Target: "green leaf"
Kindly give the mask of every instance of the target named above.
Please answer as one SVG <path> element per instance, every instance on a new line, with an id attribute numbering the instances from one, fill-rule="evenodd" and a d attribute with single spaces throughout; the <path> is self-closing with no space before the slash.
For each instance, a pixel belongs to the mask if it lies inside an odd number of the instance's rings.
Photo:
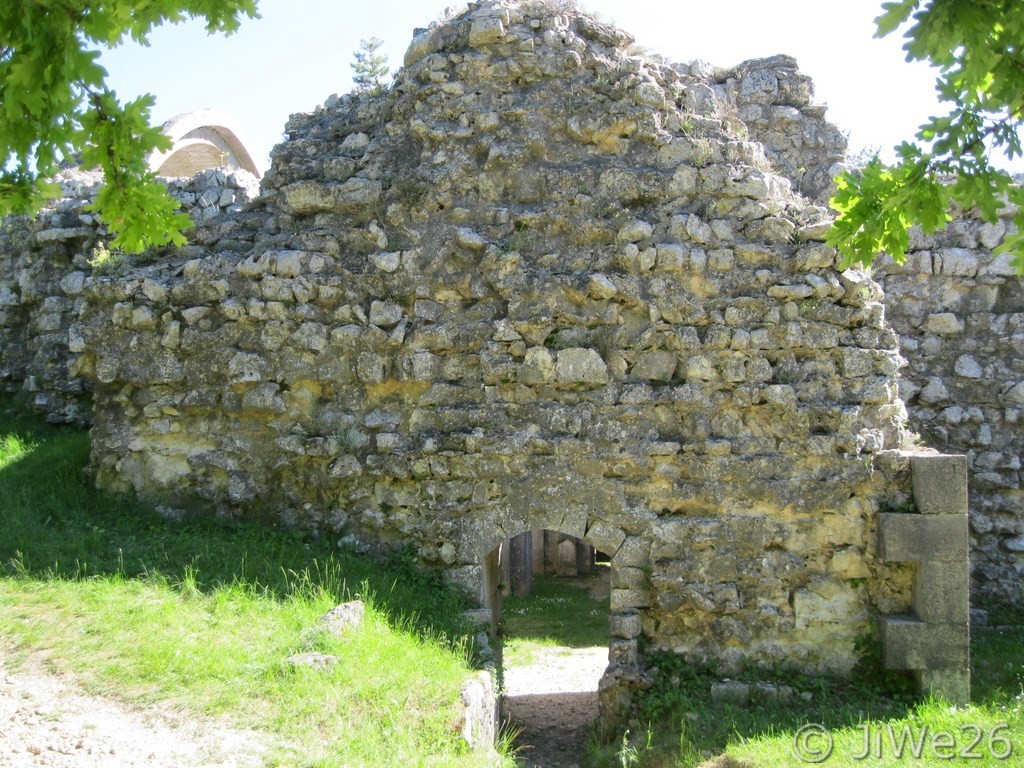
<path id="1" fill-rule="evenodd" d="M 169 243 L 181 244 L 192 223 L 149 172 L 145 157 L 151 150 L 168 148 L 168 139 L 149 124 L 153 97 L 144 96 L 124 104 L 105 87 L 107 73 L 98 63 L 97 47 L 118 45 L 127 35 L 143 43 L 153 27 L 190 18 L 205 18 L 209 32 L 233 32 L 245 16 L 256 18 L 256 0 L 14 0 L 0 2 L 0 141 L 0 215 L 36 212 L 54 187 L 48 183 L 63 161 L 75 160 L 88 167 L 101 167 L 107 179 L 94 207 L 115 234 L 115 243 L 131 250 Z"/>
<path id="2" fill-rule="evenodd" d="M 883 3 L 882 7 L 885 12 L 875 19 L 876 29 L 875 37 L 880 38 L 889 34 L 906 22 L 919 3 L 919 0 L 901 0 L 901 2 L 893 2 Z"/>

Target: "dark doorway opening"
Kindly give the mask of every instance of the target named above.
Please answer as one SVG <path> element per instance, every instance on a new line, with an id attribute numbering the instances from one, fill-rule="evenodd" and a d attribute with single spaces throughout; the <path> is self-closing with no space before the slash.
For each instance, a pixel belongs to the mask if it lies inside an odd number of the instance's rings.
<path id="1" fill-rule="evenodd" d="M 509 726 L 520 731 L 517 741 L 521 765 L 550 767 L 579 765 L 588 738 L 593 734 L 598 711 L 597 686 L 608 664 L 610 565 L 607 557 L 600 563 L 599 553 L 585 541 L 554 531 L 530 531 L 505 542 L 491 558 L 500 574 L 495 592 L 500 605 L 498 631 L 503 686 L 502 711 Z"/>

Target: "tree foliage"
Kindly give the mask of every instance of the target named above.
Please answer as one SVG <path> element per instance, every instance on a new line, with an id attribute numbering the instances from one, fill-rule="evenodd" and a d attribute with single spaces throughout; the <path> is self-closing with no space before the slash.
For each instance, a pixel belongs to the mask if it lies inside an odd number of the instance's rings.
<path id="1" fill-rule="evenodd" d="M 895 149 L 899 160 L 891 166 L 875 159 L 857 171 L 843 173 L 837 180 L 837 192 L 830 204 L 840 213 L 827 240 L 839 249 L 845 267 L 858 263 L 869 264 L 883 250 L 899 263 L 904 260 L 909 241 L 907 227 L 918 224 L 928 234 L 949 222 L 953 203 L 964 209 L 976 209 L 984 220 L 995 223 L 1006 203 L 1019 207 L 1014 219 L 1017 231 L 1007 234 L 998 251 L 1010 253 L 1013 265 L 1024 274 L 1024 191 L 1005 170 L 992 167 L 991 155 L 1003 155 L 1010 160 L 1021 157 L 1021 129 L 1024 124 L 1024 8 L 1019 0 L 900 0 L 882 4 L 883 13 L 875 21 L 879 38 L 909 24 L 904 33 L 907 61 L 928 61 L 938 68 L 937 89 L 942 100 L 952 104 L 949 114 L 930 118 L 918 131 L 915 142 L 905 142 Z"/>
<path id="2" fill-rule="evenodd" d="M 353 70 L 353 82 L 356 93 L 367 94 L 378 94 L 384 90 L 384 78 L 388 75 L 389 69 L 387 55 L 378 52 L 383 45 L 383 40 L 373 36 L 373 38 L 361 40 L 359 49 L 355 52 L 351 66 Z"/>
<path id="3" fill-rule="evenodd" d="M 115 236 L 112 245 L 132 252 L 167 243 L 182 244 L 191 222 L 149 170 L 145 159 L 151 151 L 169 149 L 170 141 L 149 123 L 154 97 L 145 95 L 123 104 L 106 83 L 107 72 L 97 63 L 100 47 L 114 47 L 129 38 L 146 46 L 151 29 L 166 22 L 178 23 L 188 18 L 204 18 L 207 32 L 233 33 L 244 15 L 256 18 L 256 0 L 2 0 L 0 8 L 0 215 L 34 213 L 55 190 L 51 180 L 63 164 L 75 164 L 104 171 L 105 183 L 93 207 Z"/>

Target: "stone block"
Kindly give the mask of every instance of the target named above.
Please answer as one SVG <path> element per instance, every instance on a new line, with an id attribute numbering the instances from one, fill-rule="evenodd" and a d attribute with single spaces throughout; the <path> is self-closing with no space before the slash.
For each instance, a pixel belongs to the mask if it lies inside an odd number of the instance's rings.
<path id="1" fill-rule="evenodd" d="M 669 382 L 677 368 L 677 356 L 675 352 L 664 350 L 652 350 L 641 355 L 633 367 L 630 376 L 633 380 Z"/>
<path id="2" fill-rule="evenodd" d="M 505 29 L 501 19 L 497 18 L 478 17 L 473 20 L 469 35 L 469 44 L 473 47 L 480 47 L 498 42 L 505 36 Z"/>
<path id="3" fill-rule="evenodd" d="M 969 622 L 969 568 L 965 541 L 964 558 L 957 562 L 926 561 L 919 563 L 915 576 L 913 596 L 913 608 L 917 618 L 929 623 L 965 624 Z"/>
<path id="4" fill-rule="evenodd" d="M 934 313 L 928 316 L 925 323 L 924 328 L 926 332 L 942 336 L 954 336 L 963 332 L 964 328 L 963 321 L 954 313 L 944 312 L 946 313 Z"/>
<path id="5" fill-rule="evenodd" d="M 646 589 L 648 585 L 648 577 L 645 571 L 640 568 L 625 566 L 620 566 L 613 562 L 610 576 L 612 588 L 629 589 Z"/>
<path id="6" fill-rule="evenodd" d="M 970 703 L 970 672 L 968 668 L 948 668 L 935 670 L 920 670 L 915 674 L 920 692 L 943 698 L 957 705 L 964 706 Z"/>
<path id="7" fill-rule="evenodd" d="M 844 579 L 861 579 L 870 577 L 870 572 L 865 562 L 863 553 L 853 545 L 834 551 L 828 569 L 837 576 Z"/>
<path id="8" fill-rule="evenodd" d="M 853 347 L 841 347 L 839 351 L 839 368 L 844 377 L 862 377 L 870 375 L 874 369 L 874 359 L 869 351 Z"/>
<path id="9" fill-rule="evenodd" d="M 394 302 L 390 302 L 375 300 L 371 304 L 369 322 L 373 325 L 383 328 L 392 328 L 402 320 L 403 314 L 402 306 Z"/>
<path id="10" fill-rule="evenodd" d="M 650 606 L 651 602 L 650 593 L 646 590 L 640 590 L 612 589 L 610 596 L 610 608 L 613 612 L 639 608 L 645 608 Z"/>
<path id="11" fill-rule="evenodd" d="M 613 564 L 617 566 L 633 566 L 642 568 L 648 565 L 650 559 L 651 551 L 650 543 L 638 537 L 627 537 L 620 547 L 614 558 Z"/>
<path id="12" fill-rule="evenodd" d="M 718 702 L 723 702 L 746 705 L 749 702 L 751 686 L 749 684 L 736 681 L 723 681 L 712 685 L 711 690 L 711 699 Z"/>
<path id="13" fill-rule="evenodd" d="M 624 225 L 617 234 L 617 240 L 621 243 L 634 243 L 643 241 L 648 239 L 653 235 L 654 227 L 650 223 L 640 220 L 633 220 Z"/>
<path id="14" fill-rule="evenodd" d="M 790 701 L 793 697 L 793 690 L 790 686 L 765 683 L 754 683 L 751 687 L 751 700 L 760 702 Z"/>
<path id="15" fill-rule="evenodd" d="M 586 540 L 613 558 L 627 536 L 619 527 L 598 521 L 592 524 L 587 530 Z"/>
<path id="16" fill-rule="evenodd" d="M 583 348 L 568 348 L 559 352 L 557 357 L 556 372 L 558 382 L 565 384 L 603 384 L 608 382 L 608 374 L 607 367 L 604 361 L 596 350 Z"/>
<path id="17" fill-rule="evenodd" d="M 342 635 L 362 625 L 365 613 L 365 605 L 360 599 L 341 604 L 322 615 L 318 620 L 318 625 L 331 635 Z"/>
<path id="18" fill-rule="evenodd" d="M 284 207 L 289 211 L 296 214 L 307 214 L 331 210 L 333 206 L 333 199 L 332 188 L 327 185 L 307 180 L 303 180 L 287 186 L 281 189 L 281 195 Z"/>
<path id="19" fill-rule="evenodd" d="M 968 553 L 968 524 L 966 515 L 924 515 L 909 513 L 880 513 L 879 517 L 879 554 L 883 559 L 898 562 L 922 561 L 945 562 L 958 562 L 966 560 Z"/>
<path id="20" fill-rule="evenodd" d="M 912 482 L 915 506 L 920 513 L 927 515 L 949 514 L 954 515 L 966 515 L 968 506 L 967 475 L 967 457 L 962 455 L 941 455 L 915 454 L 910 456 L 912 475 Z"/>
<path id="21" fill-rule="evenodd" d="M 617 288 L 614 282 L 610 278 L 603 274 L 595 274 L 590 277 L 588 285 L 588 293 L 595 298 L 604 300 L 609 299 L 615 296 L 617 292 Z"/>
<path id="22" fill-rule="evenodd" d="M 345 214 L 357 214 L 373 208 L 382 195 L 382 185 L 380 181 L 360 178 L 351 178 L 333 189 L 333 210 L 338 213 Z"/>
<path id="23" fill-rule="evenodd" d="M 462 737 L 471 749 L 485 753 L 492 750 L 498 733 L 500 708 L 500 699 L 491 674 L 486 671 L 481 671 L 465 682 L 461 690 L 460 701 L 462 707 L 461 728 Z"/>
<path id="24" fill-rule="evenodd" d="M 965 248 L 948 248 L 937 252 L 937 261 L 939 273 L 943 275 L 965 277 L 974 277 L 978 271 L 978 256 Z"/>
<path id="25" fill-rule="evenodd" d="M 387 273 L 393 273 L 399 268 L 401 261 L 401 253 L 397 252 L 386 252 L 382 253 L 376 253 L 372 254 L 368 257 L 371 263 L 378 269 Z"/>
<path id="26" fill-rule="evenodd" d="M 980 379 L 984 377 L 984 370 L 979 362 L 973 357 L 969 355 L 962 355 L 954 362 L 954 371 L 959 377 L 970 379 Z"/>
<path id="27" fill-rule="evenodd" d="M 634 639 L 640 636 L 642 632 L 642 619 L 639 613 L 632 612 L 628 613 L 623 613 L 611 614 L 609 618 L 610 628 L 610 633 L 613 638 Z"/>
<path id="28" fill-rule="evenodd" d="M 863 611 L 855 591 L 849 588 L 843 581 L 831 576 L 818 576 L 813 578 L 805 589 L 795 590 L 792 597 L 795 625 L 797 629 L 804 629 L 816 625 L 828 624 L 839 621 L 846 617 L 854 616 Z"/>
<path id="29" fill-rule="evenodd" d="M 555 381 L 555 362 L 551 354 L 546 348 L 539 346 L 528 348 L 525 354 L 524 362 L 519 373 L 519 380 L 526 384 L 540 384 Z"/>
<path id="30" fill-rule="evenodd" d="M 639 665 L 639 653 L 637 641 L 633 639 L 625 639 L 613 638 L 610 643 L 609 648 L 609 664 L 616 666 L 633 667 Z"/>
<path id="31" fill-rule="evenodd" d="M 880 619 L 883 643 L 883 658 L 885 666 L 890 669 L 931 670 L 968 670 L 969 654 L 969 633 L 967 624 L 941 624 L 927 623 L 912 617 L 900 616 L 885 616 Z"/>
<path id="32" fill-rule="evenodd" d="M 356 369 L 359 380 L 365 384 L 373 384 L 382 382 L 385 377 L 385 360 L 380 356 L 371 352 L 364 352 L 359 355 L 356 362 Z"/>

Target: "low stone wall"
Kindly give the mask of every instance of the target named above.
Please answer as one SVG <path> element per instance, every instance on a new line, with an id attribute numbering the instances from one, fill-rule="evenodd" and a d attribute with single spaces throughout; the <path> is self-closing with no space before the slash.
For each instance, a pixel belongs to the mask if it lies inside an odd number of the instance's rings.
<path id="1" fill-rule="evenodd" d="M 61 193 L 37 218 L 9 217 L 0 222 L 0 392 L 26 392 L 34 406 L 54 422 L 89 423 L 92 410 L 92 388 L 85 380 L 69 373 L 68 364 L 74 355 L 69 349 L 68 332 L 82 308 L 82 291 L 86 277 L 94 272 L 95 250 L 105 242 L 106 232 L 94 215 L 86 210 L 102 180 L 100 175 L 68 170 L 59 179 Z M 202 172 L 191 179 L 169 180 L 169 189 L 197 224 L 213 217 L 240 208 L 258 194 L 258 181 L 245 171 L 229 173 L 214 170 Z M 101 269 L 117 270 L 119 260 L 116 254 Z"/>
<path id="2" fill-rule="evenodd" d="M 987 604 L 1009 603 L 1024 604 L 1024 494 L 1020 457 L 1024 456 L 1024 280 L 1012 269 L 1007 256 L 993 257 L 992 252 L 1010 226 L 1011 211 L 1005 211 L 1003 220 L 994 225 L 964 216 L 933 236 L 914 235 L 905 265 L 881 259 L 874 271 L 886 294 L 887 317 L 900 337 L 901 354 L 907 361 L 900 382 L 900 394 L 910 412 L 910 426 L 919 433 L 922 443 L 943 451 L 966 454 L 969 465 L 972 576 L 976 601 Z"/>
<path id="3" fill-rule="evenodd" d="M 474 674 L 462 687 L 460 701 L 462 712 L 461 721 L 461 731 L 463 738 L 472 750 L 483 753 L 493 754 L 499 730 L 500 697 L 491 671 L 483 670 Z"/>

